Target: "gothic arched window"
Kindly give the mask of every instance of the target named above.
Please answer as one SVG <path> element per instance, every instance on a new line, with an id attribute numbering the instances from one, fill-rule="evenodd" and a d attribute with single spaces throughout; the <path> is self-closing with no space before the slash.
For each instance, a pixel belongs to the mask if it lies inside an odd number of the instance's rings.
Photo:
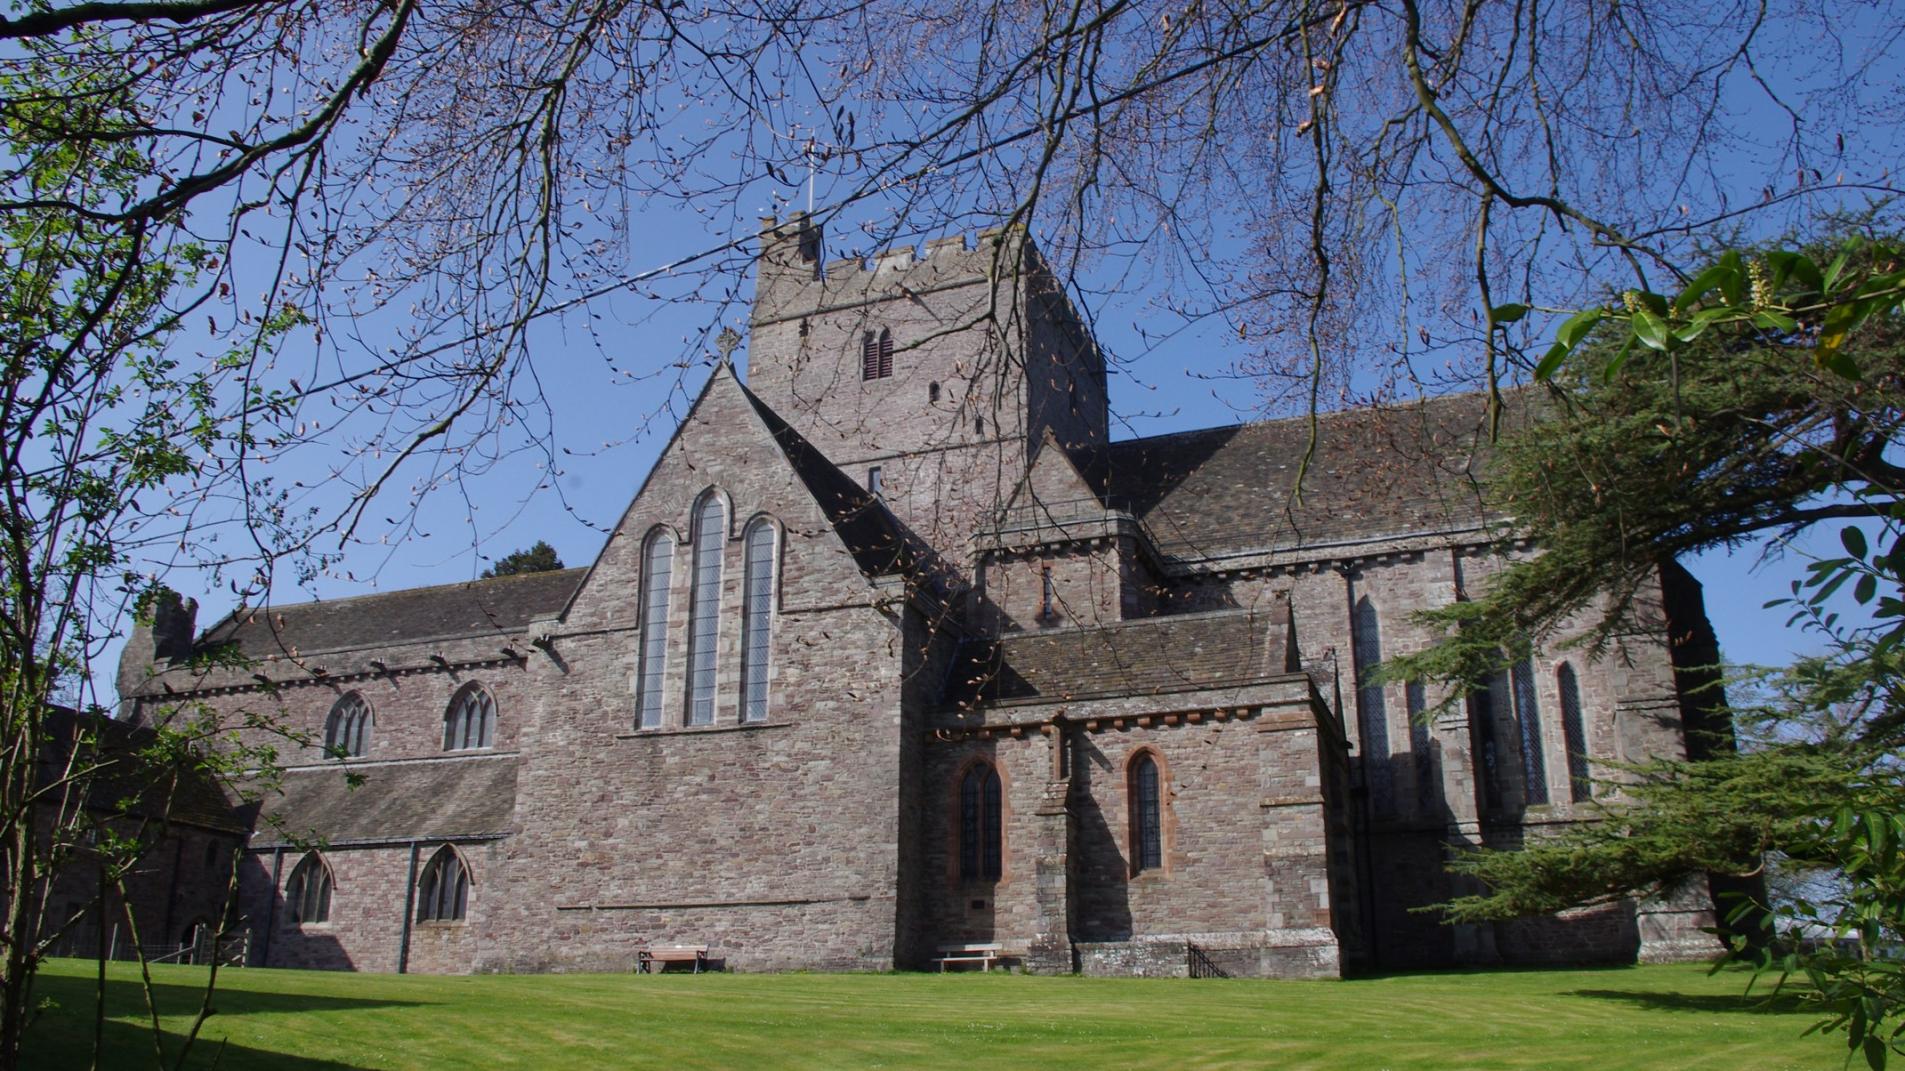
<path id="1" fill-rule="evenodd" d="M 745 560 L 742 655 L 743 659 L 741 721 L 758 722 L 766 719 L 771 646 L 771 625 L 775 585 L 775 527 L 766 519 L 758 519 L 750 525 L 745 538 Z"/>
<path id="2" fill-rule="evenodd" d="M 1565 663 L 1557 669 L 1557 680 L 1569 774 L 1571 798 L 1573 802 L 1585 802 L 1591 798 L 1592 787 L 1586 734 L 1577 678 L 1572 666 Z"/>
<path id="3" fill-rule="evenodd" d="M 647 542 L 643 557 L 640 636 L 640 662 L 638 674 L 638 724 L 640 728 L 659 728 L 662 722 L 662 701 L 667 625 L 674 541 L 667 532 L 656 532 Z"/>
<path id="4" fill-rule="evenodd" d="M 465 919 L 470 881 L 468 871 L 460 856 L 451 846 L 445 845 L 430 860 L 422 872 L 418 888 L 417 922 L 456 921 Z"/>
<path id="5" fill-rule="evenodd" d="M 285 898 L 294 923 L 323 923 L 328 921 L 332 896 L 332 877 L 328 866 L 318 852 L 312 851 L 303 856 L 293 870 L 286 888 Z"/>
<path id="6" fill-rule="evenodd" d="M 868 381 L 890 377 L 893 373 L 894 345 L 890 329 L 883 328 L 877 332 L 868 331 L 863 334 L 862 362 L 863 380 Z"/>
<path id="7" fill-rule="evenodd" d="M 1356 603 L 1352 625 L 1355 673 L 1363 772 L 1372 807 L 1381 812 L 1391 811 L 1394 805 L 1393 776 L 1384 690 L 1375 678 L 1376 668 L 1382 659 L 1378 617 L 1375 607 L 1366 596 Z"/>
<path id="8" fill-rule="evenodd" d="M 493 697 L 479 684 L 472 682 L 462 687 L 453 697 L 445 713 L 443 741 L 443 750 L 463 750 L 491 747 L 496 712 Z"/>
<path id="9" fill-rule="evenodd" d="M 1002 783 L 997 770 L 989 763 L 981 761 L 968 767 L 961 779 L 959 789 L 959 874 L 963 881 L 997 881 L 1001 878 L 1003 854 Z"/>
<path id="10" fill-rule="evenodd" d="M 1510 670 L 1525 785 L 1525 801 L 1531 805 L 1549 803 L 1541 721 L 1535 691 L 1535 680 L 1530 659 L 1522 658 L 1513 665 Z"/>
<path id="11" fill-rule="evenodd" d="M 332 756 L 361 757 L 368 753 L 373 722 L 372 710 L 368 702 L 358 692 L 350 692 L 336 701 L 325 723 L 324 748 Z"/>
<path id="12" fill-rule="evenodd" d="M 695 727 L 714 723 L 722 557 L 725 540 L 725 514 L 719 494 L 707 493 L 695 512 L 688 654 L 689 663 L 687 723 Z"/>
<path id="13" fill-rule="evenodd" d="M 1134 874 L 1163 867 L 1162 829 L 1162 771 L 1156 756 L 1149 751 L 1139 752 L 1129 769 L 1129 792 L 1131 816 L 1130 842 L 1131 869 Z"/>

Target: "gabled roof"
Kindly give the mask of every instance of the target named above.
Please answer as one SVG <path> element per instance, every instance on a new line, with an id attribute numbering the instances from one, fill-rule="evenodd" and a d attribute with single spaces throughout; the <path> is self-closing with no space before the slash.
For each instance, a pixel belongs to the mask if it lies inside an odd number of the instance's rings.
<path id="1" fill-rule="evenodd" d="M 282 794 L 270 793 L 264 798 L 254 846 L 276 846 L 314 839 L 331 845 L 496 836 L 509 832 L 516 794 L 517 762 L 514 756 L 479 757 L 365 765 L 337 764 L 286 771 L 282 777 Z M 345 774 L 361 775 L 363 783 L 353 786 Z"/>
<path id="2" fill-rule="evenodd" d="M 236 642 L 238 653 L 251 659 L 289 652 L 304 654 L 447 637 L 519 634 L 534 617 L 560 610 L 586 571 L 578 568 L 492 578 L 308 603 L 238 610 L 205 632 L 196 643 L 200 649 Z"/>
<path id="3" fill-rule="evenodd" d="M 872 577 L 914 571 L 925 555 L 923 544 L 910 534 L 879 499 L 836 466 L 769 407 L 737 380 L 737 385 L 766 426 L 774 440 L 863 572 Z"/>
<path id="4" fill-rule="evenodd" d="M 1284 612 L 1223 611 L 1138 619 L 1107 626 L 1012 633 L 995 640 L 973 640 L 962 645 L 955 659 L 947 692 L 947 705 L 967 707 L 989 703 L 1060 702 L 1106 696 L 1148 696 L 1243 685 L 1296 671 Z"/>
<path id="5" fill-rule="evenodd" d="M 1139 516 L 1166 557 L 1190 560 L 1256 551 L 1283 550 L 1402 535 L 1468 530 L 1497 519 L 1484 506 L 1479 483 L 1487 456 L 1486 395 L 1466 394 L 1318 415 L 1316 453 L 1305 475 L 1300 504 L 1291 495 L 1311 434 L 1310 420 L 1303 417 L 1183 432 L 1108 444 L 1080 457 L 1111 505 Z M 1526 407 L 1512 394 L 1502 421 L 1506 431 L 1526 419 Z"/>

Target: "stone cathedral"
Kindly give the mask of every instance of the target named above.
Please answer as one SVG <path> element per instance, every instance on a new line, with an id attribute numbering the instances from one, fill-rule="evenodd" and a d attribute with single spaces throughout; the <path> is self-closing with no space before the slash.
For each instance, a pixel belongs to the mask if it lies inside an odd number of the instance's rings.
<path id="1" fill-rule="evenodd" d="M 1312 435 L 1308 419 L 1239 424 L 1138 439 L 1113 437 L 1103 357 L 1023 230 L 1005 229 L 827 263 L 819 226 L 800 216 L 763 225 L 744 377 L 722 360 L 589 567 L 238 612 L 197 633 L 191 603 L 167 602 L 129 644 L 119 680 L 129 719 L 152 721 L 184 702 L 276 715 L 311 741 L 283 751 L 282 785 L 243 813 L 243 832 L 183 823 L 147 885 L 171 896 L 141 929 L 188 931 L 216 911 L 205 872 L 240 852 L 240 904 L 252 964 L 426 972 L 629 970 L 644 949 L 694 945 L 731 970 L 926 968 L 961 945 L 1040 972 L 1316 977 L 1375 967 L 1673 959 L 1717 952 L 1709 890 L 1513 923 L 1452 927 L 1414 909 L 1462 892 L 1442 863 L 1459 846 L 1515 846 L 1579 815 L 1615 761 L 1696 753 L 1721 715 L 1692 689 L 1718 655 L 1695 581 L 1671 564 L 1661 571 L 1654 624 L 1599 660 L 1539 651 L 1460 703 L 1371 675 L 1380 659 L 1427 643 L 1410 612 L 1464 597 L 1514 553 L 1512 522 L 1482 505 L 1487 453 L 1481 398 L 1458 396 L 1322 416 L 1300 496 L 1291 494 Z M 196 669 L 189 656 L 218 646 L 249 657 L 243 668 Z"/>

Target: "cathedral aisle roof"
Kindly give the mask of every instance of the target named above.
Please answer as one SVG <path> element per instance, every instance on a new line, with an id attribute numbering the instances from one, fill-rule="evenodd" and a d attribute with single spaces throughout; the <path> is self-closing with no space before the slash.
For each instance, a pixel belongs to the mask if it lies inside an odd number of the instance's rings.
<path id="1" fill-rule="evenodd" d="M 329 846 L 490 836 L 508 833 L 515 802 L 518 763 L 512 754 L 392 763 L 332 764 L 286 771 L 282 778 L 282 793 L 265 794 L 253 847 L 266 847 L 312 841 Z M 347 772 L 364 778 L 355 788 L 346 780 Z"/>
<path id="2" fill-rule="evenodd" d="M 205 632 L 198 642 L 199 647 L 236 643 L 238 654 L 256 659 L 289 652 L 302 654 L 416 641 L 420 639 L 520 632 L 534 617 L 560 610 L 587 570 L 575 568 L 454 583 L 339 599 L 238 610 Z"/>
<path id="3" fill-rule="evenodd" d="M 1288 632 L 1283 615 L 1256 611 L 1224 611 L 1137 619 L 1102 627 L 1058 629 L 1012 633 L 995 640 L 975 640 L 961 646 L 948 688 L 949 705 L 968 706 L 991 703 L 1056 702 L 1104 696 L 1160 695 L 1253 683 L 1292 672 Z"/>
<path id="4" fill-rule="evenodd" d="M 1494 518 L 1482 502 L 1480 483 L 1488 439 L 1484 395 L 1464 394 L 1390 406 L 1319 414 L 1315 456 L 1304 479 L 1302 500 L 1294 501 L 1291 493 L 1312 432 L 1309 419 L 1301 417 L 1189 431 L 1113 443 L 1081 459 L 1104 489 L 1108 504 L 1137 515 L 1167 558 L 1190 559 L 1328 545 L 1412 534 L 1470 530 Z M 1526 410 L 1511 398 L 1502 426 L 1510 429 Z"/>

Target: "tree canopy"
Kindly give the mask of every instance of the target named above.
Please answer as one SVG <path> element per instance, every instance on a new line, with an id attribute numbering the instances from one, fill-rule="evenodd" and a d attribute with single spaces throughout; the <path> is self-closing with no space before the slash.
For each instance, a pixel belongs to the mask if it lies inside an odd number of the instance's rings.
<path id="1" fill-rule="evenodd" d="M 553 547 L 543 540 L 539 540 L 531 547 L 514 551 L 499 559 L 482 573 L 483 579 L 531 573 L 561 570 L 565 567 Z"/>

